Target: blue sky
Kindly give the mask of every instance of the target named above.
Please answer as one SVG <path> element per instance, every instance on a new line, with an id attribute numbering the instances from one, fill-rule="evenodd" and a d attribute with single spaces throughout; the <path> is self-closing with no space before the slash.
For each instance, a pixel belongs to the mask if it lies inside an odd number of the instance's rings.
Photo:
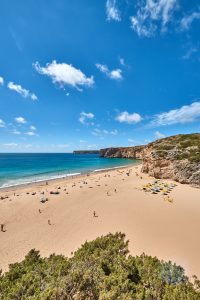
<path id="1" fill-rule="evenodd" d="M 0 4 L 0 146 L 0 152 L 69 152 L 75 149 L 95 149 L 112 146 L 125 146 L 143 144 L 161 137 L 182 133 L 200 132 L 200 8 L 198 1 L 174 0 L 105 0 L 98 1 L 90 0 L 62 0 L 20 1 L 2 0 Z"/>

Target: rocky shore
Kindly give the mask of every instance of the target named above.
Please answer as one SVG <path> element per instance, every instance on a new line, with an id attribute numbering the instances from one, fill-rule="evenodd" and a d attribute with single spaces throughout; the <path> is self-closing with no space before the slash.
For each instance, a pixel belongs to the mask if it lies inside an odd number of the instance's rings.
<path id="1" fill-rule="evenodd" d="M 126 158 L 141 159 L 143 163 L 142 168 L 142 173 L 147 173 L 155 178 L 159 178 L 172 179 L 181 183 L 185 183 L 193 185 L 200 187 L 200 133 L 195 133 L 193 134 L 188 134 L 184 135 L 182 134 L 162 139 L 156 141 L 143 146 L 127 147 L 111 148 L 101 149 L 99 154 L 103 157 L 118 158 Z"/>

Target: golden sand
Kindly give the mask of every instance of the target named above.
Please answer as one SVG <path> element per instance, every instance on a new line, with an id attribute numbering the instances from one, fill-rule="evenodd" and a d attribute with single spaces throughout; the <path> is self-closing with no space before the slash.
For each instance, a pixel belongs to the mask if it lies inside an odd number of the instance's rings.
<path id="1" fill-rule="evenodd" d="M 89 176 L 85 176 L 48 182 L 48 185 L 42 183 L 0 191 L 0 197 L 9 197 L 0 201 L 0 223 L 4 225 L 5 232 L 0 232 L 0 266 L 4 271 L 8 269 L 8 264 L 21 261 L 30 249 L 35 248 L 40 250 L 42 256 L 48 256 L 52 253 L 63 254 L 68 256 L 87 240 L 92 240 L 98 236 L 117 231 L 124 232 L 130 241 L 129 248 L 132 254 L 138 254 L 144 253 L 166 260 L 171 260 L 184 267 L 188 276 L 195 274 L 200 278 L 200 240 L 199 236 L 200 226 L 200 190 L 186 185 L 178 184 L 170 193 L 169 198 L 173 201 L 169 201 L 161 193 L 155 194 L 141 190 L 143 186 L 154 180 L 148 176 L 140 173 L 140 165 L 126 168 L 98 173 L 93 173 Z M 50 191 L 59 191 L 57 195 L 50 194 Z M 49 198 L 44 204 L 39 201 Z"/>

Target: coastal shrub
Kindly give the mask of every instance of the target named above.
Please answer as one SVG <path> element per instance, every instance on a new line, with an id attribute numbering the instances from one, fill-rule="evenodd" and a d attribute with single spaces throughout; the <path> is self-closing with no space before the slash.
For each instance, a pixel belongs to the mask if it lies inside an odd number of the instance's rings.
<path id="1" fill-rule="evenodd" d="M 170 144 L 162 144 L 157 147 L 155 148 L 158 150 L 170 150 L 174 148 L 174 145 Z"/>
<path id="2" fill-rule="evenodd" d="M 185 275 L 183 268 L 172 263 L 161 261 L 157 258 L 143 254 L 139 256 L 133 256 L 129 255 L 128 246 L 128 241 L 125 240 L 125 235 L 121 233 L 116 233 L 100 237 L 91 242 L 87 242 L 78 249 L 71 258 L 67 258 L 61 255 L 52 255 L 48 258 L 42 258 L 39 253 L 34 249 L 30 251 L 22 262 L 10 265 L 8 272 L 0 275 L 0 299 L 3 300 L 28 300 L 66 300 L 130 300 L 134 299 L 139 300 L 196 300 L 200 299 L 200 283 L 197 277 L 194 277 L 194 283 L 191 283 Z"/>

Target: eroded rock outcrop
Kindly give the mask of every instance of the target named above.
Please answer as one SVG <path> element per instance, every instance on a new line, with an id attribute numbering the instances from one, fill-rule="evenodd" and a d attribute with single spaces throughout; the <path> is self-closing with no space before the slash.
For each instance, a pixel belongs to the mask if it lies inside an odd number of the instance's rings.
<path id="1" fill-rule="evenodd" d="M 112 157 L 142 159 L 142 172 L 147 173 L 152 176 L 156 178 L 171 179 L 175 180 L 181 183 L 186 183 L 194 185 L 200 187 L 200 133 L 195 133 L 197 134 L 179 135 L 170 137 L 163 139 L 161 139 L 144 146 L 129 147 L 111 148 L 104 149 L 100 150 L 100 155 L 104 157 Z"/>
<path id="2" fill-rule="evenodd" d="M 100 152 L 100 156 L 104 157 L 115 158 L 130 158 L 139 159 L 143 159 L 142 150 L 143 150 L 145 146 L 136 146 L 134 147 L 125 147 L 113 148 L 109 148 L 101 149 Z"/>

